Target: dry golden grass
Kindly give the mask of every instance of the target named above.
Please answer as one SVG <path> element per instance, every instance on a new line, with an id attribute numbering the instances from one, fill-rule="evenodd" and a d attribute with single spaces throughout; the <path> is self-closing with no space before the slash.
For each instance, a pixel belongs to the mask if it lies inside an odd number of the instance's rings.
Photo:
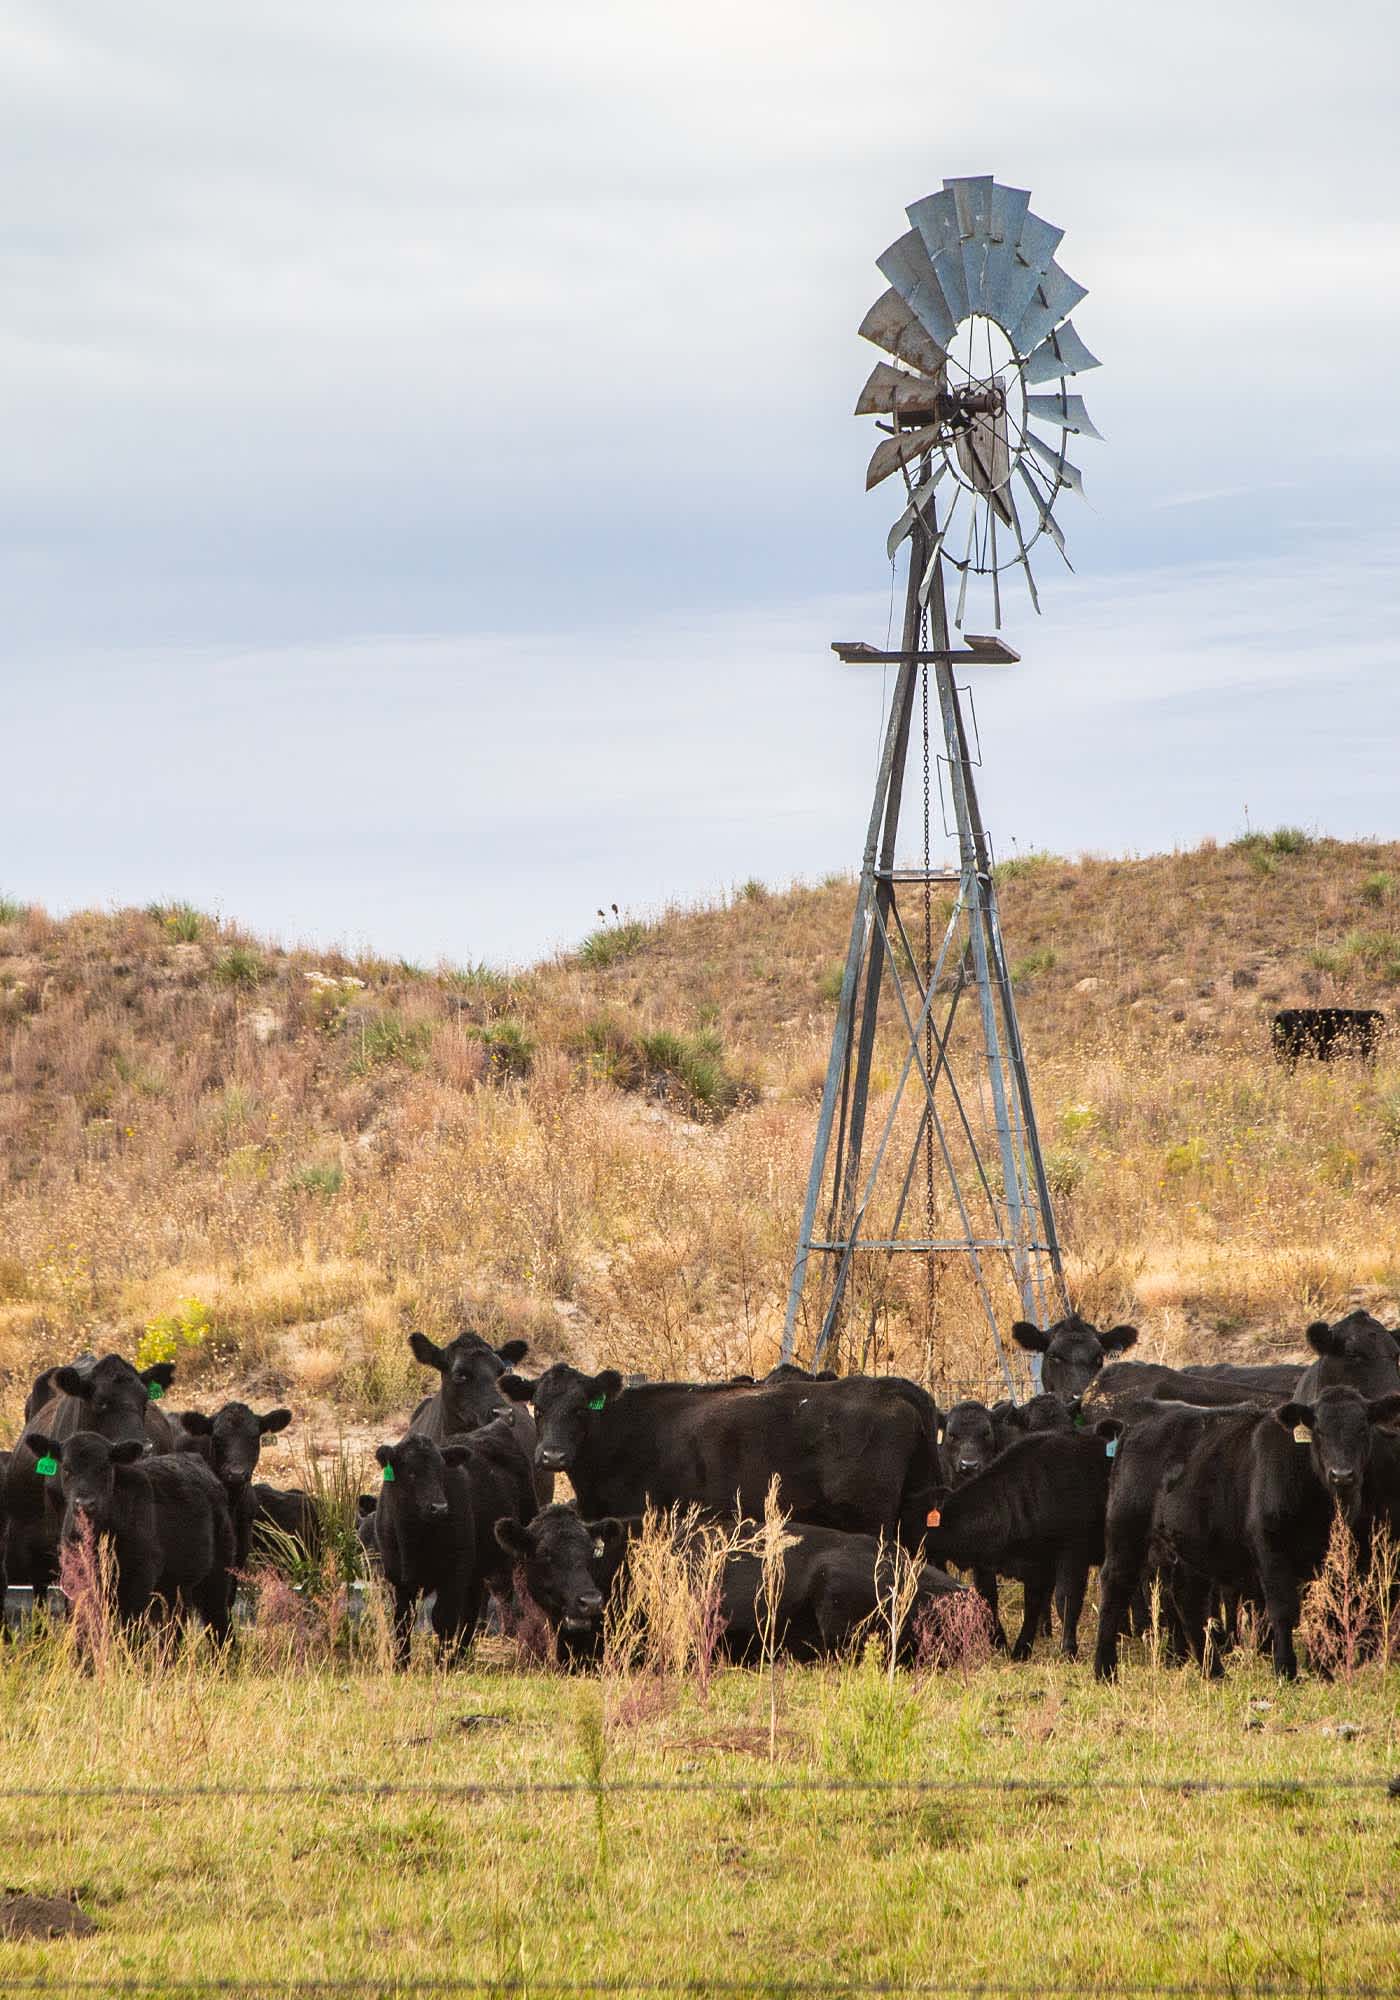
<path id="1" fill-rule="evenodd" d="M 402 1341 L 411 1325 L 527 1334 L 541 1356 L 576 1355 L 654 1374 L 763 1369 L 774 1356 L 853 890 L 834 882 L 781 894 L 751 888 L 722 907 L 675 913 L 517 977 L 279 950 L 186 911 L 15 917 L 0 925 L 0 1346 L 8 1429 L 32 1366 L 98 1340 L 131 1352 L 149 1321 L 193 1297 L 207 1307 L 213 1338 L 180 1354 L 181 1378 L 201 1393 L 233 1380 L 343 1419 L 388 1421 L 424 1384 Z M 1358 1298 L 1385 1307 L 1400 1293 L 1400 1065 L 1391 1039 L 1377 1064 L 1280 1069 L 1269 1054 L 1268 1017 L 1278 1005 L 1314 1001 L 1390 1005 L 1400 973 L 1400 846 L 1271 841 L 1132 861 L 1022 861 L 1002 881 L 1004 923 L 1074 1288 L 1087 1311 L 1137 1318 L 1149 1352 L 1290 1351 L 1308 1319 Z M 972 1300 L 947 1279 L 930 1348 L 919 1290 L 890 1288 L 878 1320 L 879 1354 L 950 1373 L 980 1373 L 984 1358 Z"/>

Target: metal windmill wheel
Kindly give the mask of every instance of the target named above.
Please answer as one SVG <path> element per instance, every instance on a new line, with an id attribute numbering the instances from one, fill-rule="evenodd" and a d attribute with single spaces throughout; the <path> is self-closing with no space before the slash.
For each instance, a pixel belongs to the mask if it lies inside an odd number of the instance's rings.
<path id="1" fill-rule="evenodd" d="M 869 311 L 859 331 L 898 362 L 877 363 L 862 391 L 855 412 L 882 417 L 889 435 L 875 448 L 866 473 L 867 490 L 899 472 L 910 486 L 910 503 L 891 534 L 890 554 L 914 527 L 916 473 L 922 461 L 930 467 L 918 490 L 917 511 L 924 513 L 942 486 L 942 519 L 920 581 L 920 602 L 927 603 L 933 568 L 941 557 L 961 576 L 953 622 L 962 627 L 969 575 L 991 577 L 996 625 L 1001 626 L 1000 572 L 1018 565 L 1039 610 L 1029 552 L 1046 536 L 1063 559 L 1066 545 L 1053 508 L 1061 490 L 1082 491 L 1082 477 L 1068 455 L 1071 436 L 1099 439 L 1081 396 L 1068 389 L 1069 380 L 1098 365 L 1067 316 L 1087 294 L 1054 260 L 1063 232 L 1030 213 L 1028 193 L 980 177 L 954 180 L 906 210 L 913 226 L 876 260 L 891 286 Z"/>
<path id="2" fill-rule="evenodd" d="M 1063 489 L 1083 491 L 1069 439 L 1099 437 L 1069 380 L 1098 364 L 1067 317 L 1086 293 L 1054 260 L 1063 233 L 1030 212 L 1028 195 L 984 176 L 952 180 L 907 210 L 912 227 L 876 261 L 890 284 L 859 330 L 886 353 L 861 390 L 856 414 L 876 416 L 884 434 L 868 464 L 867 489 L 900 474 L 908 501 L 887 538 L 890 557 L 909 544 L 903 636 L 897 652 L 845 641 L 834 648 L 848 664 L 889 663 L 899 670 L 880 762 L 789 1295 L 782 1353 L 792 1359 L 800 1336 L 813 1361 L 832 1360 L 854 1302 L 865 1317 L 861 1360 L 872 1360 L 890 1289 L 881 1276 L 902 1252 L 921 1258 L 926 1278 L 924 1373 L 938 1360 L 939 1271 L 957 1263 L 979 1301 L 988 1336 L 983 1383 L 939 1386 L 979 1394 L 996 1369 L 1014 1397 L 1019 1389 L 997 1322 L 1009 1307 L 1044 1326 L 1065 1301 L 1062 1263 L 999 916 L 992 841 L 982 816 L 958 667 L 1014 664 L 1020 656 L 994 637 L 967 634 L 955 649 L 949 627 L 962 628 L 971 578 L 988 579 L 996 627 L 1001 628 L 1001 574 L 1019 567 L 1039 611 L 1030 553 L 1044 540 L 1066 556 L 1054 505 Z M 931 862 L 931 771 L 946 769 L 959 850 L 956 869 Z M 896 851 L 907 766 L 922 753 L 921 860 L 899 862 Z M 934 891 L 954 896 L 934 925 Z M 958 580 L 950 619 L 948 581 Z"/>

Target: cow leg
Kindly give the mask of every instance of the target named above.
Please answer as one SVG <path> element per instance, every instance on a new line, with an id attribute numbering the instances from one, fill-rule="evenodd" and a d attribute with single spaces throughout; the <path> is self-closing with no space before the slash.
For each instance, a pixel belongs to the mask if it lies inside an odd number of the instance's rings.
<path id="1" fill-rule="evenodd" d="M 1053 1592 L 1053 1572 L 1040 1572 L 1023 1583 L 1024 1614 L 1021 1629 L 1011 1651 L 1011 1658 L 1021 1663 L 1031 1658 L 1035 1639 L 1048 1612 Z"/>
<path id="2" fill-rule="evenodd" d="M 1066 1659 L 1078 1658 L 1078 1625 L 1087 1589 L 1089 1564 L 1078 1558 L 1068 1558 L 1061 1563 L 1056 1582 L 1056 1601 L 1061 1621 L 1061 1650 Z"/>
<path id="3" fill-rule="evenodd" d="M 396 1582 L 392 1586 L 394 1600 L 393 1631 L 395 1666 L 399 1669 L 406 1669 L 410 1663 L 414 1617 L 417 1593 L 407 1586 Z"/>
<path id="4" fill-rule="evenodd" d="M 474 1635 L 481 1608 L 482 1586 L 479 1581 L 465 1587 L 439 1588 L 432 1612 L 432 1625 L 438 1640 L 440 1659 L 449 1666 L 458 1666 L 464 1663 L 467 1651 Z"/>
<path id="5" fill-rule="evenodd" d="M 1151 1507 L 1122 1508 L 1116 1516 L 1111 1514 L 1107 1525 L 1105 1559 L 1100 1571 L 1100 1613 L 1095 1653 L 1094 1671 L 1097 1679 L 1112 1679 L 1117 1672 L 1119 1640 L 1132 1602 L 1142 1580 L 1146 1560 L 1151 1522 Z"/>
<path id="6" fill-rule="evenodd" d="M 999 1651 L 1007 1651 L 1008 1641 L 999 1616 L 997 1573 L 994 1568 L 979 1567 L 972 1569 L 974 1588 L 987 1606 L 991 1617 L 993 1647 Z"/>
<path id="7" fill-rule="evenodd" d="M 1293 1635 L 1300 1613 L 1299 1593 L 1296 1576 L 1289 1560 L 1278 1551 L 1262 1551 L 1259 1565 L 1271 1630 L 1273 1658 L 1276 1675 L 1289 1680 L 1296 1678 L 1298 1667 Z"/>

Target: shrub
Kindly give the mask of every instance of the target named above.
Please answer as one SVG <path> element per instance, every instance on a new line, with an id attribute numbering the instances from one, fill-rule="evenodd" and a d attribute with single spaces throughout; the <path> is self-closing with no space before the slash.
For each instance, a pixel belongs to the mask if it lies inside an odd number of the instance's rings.
<path id="1" fill-rule="evenodd" d="M 0 925 L 6 925 L 21 921 L 27 913 L 27 907 L 23 904 L 7 895 L 0 894 Z"/>
<path id="2" fill-rule="evenodd" d="M 154 907 L 152 912 L 172 939 L 179 942 L 196 942 L 205 929 L 205 919 L 199 911 L 186 902 Z"/>
<path id="3" fill-rule="evenodd" d="M 222 984 L 234 987 L 253 987 L 267 976 L 268 969 L 260 953 L 250 947 L 235 944 L 218 957 L 213 967 L 215 978 Z"/>
<path id="4" fill-rule="evenodd" d="M 691 1038 L 669 1031 L 660 1031 L 641 1038 L 641 1048 L 649 1069 L 660 1078 L 669 1078 L 681 1086 L 697 1109 L 720 1114 L 737 1106 L 747 1089 L 728 1069 L 719 1036 L 712 1030 L 703 1030 Z"/>
<path id="5" fill-rule="evenodd" d="M 993 876 L 997 883 L 1014 880 L 1061 859 L 1046 850 L 1030 850 L 1023 854 L 1016 854 L 994 863 Z"/>
<path id="6" fill-rule="evenodd" d="M 739 895 L 742 900 L 753 902 L 763 902 L 768 900 L 770 893 L 766 885 L 757 878 L 749 878 L 740 888 Z"/>
<path id="7" fill-rule="evenodd" d="M 157 1316 L 147 1323 L 136 1351 L 135 1365 L 139 1369 L 176 1360 L 182 1349 L 198 1349 L 204 1346 L 213 1329 L 209 1308 L 196 1298 L 190 1297 L 179 1301 L 171 1311 Z"/>
<path id="8" fill-rule="evenodd" d="M 1343 950 L 1363 965 L 1368 972 L 1380 976 L 1393 983 L 1400 982 L 1400 934 L 1389 931 L 1354 931 L 1343 940 Z"/>
<path id="9" fill-rule="evenodd" d="M 1068 1197 L 1083 1183 L 1088 1167 L 1082 1156 L 1070 1149 L 1052 1149 L 1044 1153 L 1043 1160 L 1047 1184 L 1052 1195 L 1059 1197 Z"/>
<path id="10" fill-rule="evenodd" d="M 631 920 L 595 931 L 584 940 L 578 955 L 582 963 L 593 969 L 604 969 L 640 950 L 647 940 L 647 927 L 640 922 Z"/>
<path id="11" fill-rule="evenodd" d="M 1309 836 L 1301 828 L 1286 826 L 1275 829 L 1268 837 L 1268 845 L 1275 854 L 1294 855 L 1304 852 L 1312 844 Z"/>
<path id="12" fill-rule="evenodd" d="M 819 975 L 817 983 L 817 994 L 820 1001 L 827 1004 L 835 1004 L 839 999 L 843 984 L 845 969 L 845 960 L 836 960 Z"/>
<path id="13" fill-rule="evenodd" d="M 1164 1170 L 1167 1175 L 1180 1178 L 1199 1171 L 1206 1162 L 1207 1155 L 1204 1141 L 1198 1137 L 1193 1137 L 1185 1141 L 1168 1147 L 1164 1155 Z"/>
<path id="14" fill-rule="evenodd" d="M 399 1062 L 411 1069 L 420 1068 L 432 1036 L 429 1022 L 405 1023 L 396 1012 L 386 1011 L 362 1022 L 360 1026 L 359 1047 L 349 1066 L 352 1074 L 365 1075 L 384 1063 Z"/>
<path id="15" fill-rule="evenodd" d="M 337 1163 L 315 1163 L 296 1170 L 291 1177 L 291 1185 L 300 1192 L 328 1200 L 340 1192 L 344 1179 L 344 1169 Z"/>
<path id="16" fill-rule="evenodd" d="M 1360 891 L 1361 898 L 1370 905 L 1378 907 L 1390 900 L 1394 892 L 1394 878 L 1387 871 L 1377 871 L 1368 876 L 1361 884 Z"/>
<path id="17" fill-rule="evenodd" d="M 1010 968 L 1012 984 L 1019 984 L 1053 969 L 1057 961 L 1057 956 L 1054 950 L 1048 947 L 1041 947 L 1028 954 Z"/>
<path id="18" fill-rule="evenodd" d="M 530 1073 L 536 1049 L 535 1041 L 520 1023 L 511 1019 L 504 1019 L 487 1026 L 469 1030 L 470 1035 L 482 1044 L 487 1056 L 490 1073 L 497 1078 L 522 1078 Z"/>

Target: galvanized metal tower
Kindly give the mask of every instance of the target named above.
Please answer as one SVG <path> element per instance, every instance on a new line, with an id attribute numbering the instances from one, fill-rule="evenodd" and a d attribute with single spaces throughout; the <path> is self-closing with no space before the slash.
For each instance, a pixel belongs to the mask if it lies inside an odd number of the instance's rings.
<path id="1" fill-rule="evenodd" d="M 1099 436 L 1065 379 L 1097 364 L 1065 316 L 1085 293 L 1053 260 L 1062 233 L 1029 213 L 1029 195 L 982 178 L 954 180 L 908 210 L 912 228 L 877 261 L 891 284 L 860 329 L 895 360 L 876 364 L 856 408 L 885 418 L 866 484 L 901 474 L 908 501 L 888 540 L 891 561 L 909 543 L 903 632 L 898 652 L 838 642 L 842 660 L 897 668 L 875 791 L 787 1307 L 782 1355 L 830 1364 L 852 1324 L 867 1362 L 891 1308 L 923 1322 L 926 1373 L 938 1362 L 939 1324 L 974 1300 L 987 1329 L 987 1357 L 1015 1396 L 1018 1386 L 999 1329 L 1009 1310 L 1043 1326 L 1066 1302 L 1061 1258 L 999 917 L 993 849 L 976 794 L 977 749 L 956 672 L 966 666 L 1010 665 L 1020 657 L 996 637 L 961 636 L 970 578 L 988 579 L 996 629 L 1001 629 L 1001 572 L 1018 566 L 1039 610 L 1028 552 L 1044 534 L 1065 555 L 1052 506 L 1062 488 L 1083 489 L 1066 450 L 1069 433 Z M 901 860 L 898 845 L 911 757 L 923 788 L 912 818 L 920 853 Z M 951 814 L 956 864 L 934 865 L 933 792 Z M 948 547 L 953 525 L 967 529 L 961 557 Z M 949 619 L 948 572 L 958 576 L 956 607 Z M 908 1286 L 908 1259 L 917 1259 L 923 1284 Z M 1033 423 L 1060 433 L 1053 444 L 1032 430 Z M 1054 380 L 1056 393 L 1032 394 L 1033 384 Z"/>

